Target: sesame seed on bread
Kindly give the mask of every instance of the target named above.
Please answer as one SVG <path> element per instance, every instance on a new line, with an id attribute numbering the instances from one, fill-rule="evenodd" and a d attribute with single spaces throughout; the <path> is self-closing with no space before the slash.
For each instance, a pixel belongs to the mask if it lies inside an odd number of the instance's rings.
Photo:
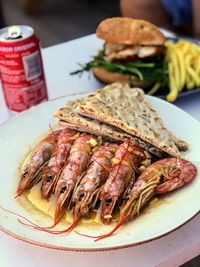
<path id="1" fill-rule="evenodd" d="M 97 28 L 96 35 L 107 42 L 119 44 L 136 45 L 164 45 L 165 37 L 158 27 L 157 27 L 151 23 L 144 20 L 135 19 L 124 17 L 112 17 L 114 18 L 109 18 L 102 21 Z"/>

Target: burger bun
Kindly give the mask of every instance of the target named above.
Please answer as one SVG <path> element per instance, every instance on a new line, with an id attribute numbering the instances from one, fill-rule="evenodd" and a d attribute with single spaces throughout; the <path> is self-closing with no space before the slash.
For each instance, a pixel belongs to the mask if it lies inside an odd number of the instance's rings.
<path id="1" fill-rule="evenodd" d="M 101 68 L 97 67 L 99 68 L 94 68 L 92 69 L 94 74 L 97 79 L 107 84 L 109 84 L 115 82 L 126 82 L 132 86 L 137 87 L 145 88 L 151 85 L 151 82 L 146 80 L 144 81 L 140 80 L 136 77 L 132 75 L 128 75 L 117 72 L 111 72 L 104 70 L 106 69 Z"/>

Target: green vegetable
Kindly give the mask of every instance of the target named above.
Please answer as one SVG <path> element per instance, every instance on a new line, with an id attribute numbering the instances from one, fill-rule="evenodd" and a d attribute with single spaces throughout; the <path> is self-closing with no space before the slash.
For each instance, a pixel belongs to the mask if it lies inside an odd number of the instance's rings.
<path id="1" fill-rule="evenodd" d="M 92 60 L 84 65 L 78 64 L 82 67 L 81 68 L 71 73 L 71 75 L 82 73 L 85 71 L 89 71 L 95 67 L 99 67 L 103 68 L 107 71 L 112 72 L 118 72 L 124 74 L 132 75 L 136 77 L 140 80 L 148 80 L 153 82 L 151 83 L 157 83 L 159 82 L 160 87 L 161 87 L 165 86 L 168 82 L 168 70 L 167 63 L 164 59 L 164 56 L 159 55 L 159 56 L 150 57 L 142 60 L 139 60 L 128 62 L 110 61 L 106 60 L 103 49 Z"/>

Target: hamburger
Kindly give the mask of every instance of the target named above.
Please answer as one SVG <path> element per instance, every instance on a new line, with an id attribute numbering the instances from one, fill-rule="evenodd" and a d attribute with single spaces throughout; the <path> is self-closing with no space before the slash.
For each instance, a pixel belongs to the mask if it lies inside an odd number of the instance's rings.
<path id="1" fill-rule="evenodd" d="M 73 74 L 82 73 L 80 72 L 92 70 L 97 79 L 105 83 L 120 82 L 127 82 L 132 86 L 139 86 L 144 88 L 154 83 L 159 84 L 159 86 L 164 85 L 167 81 L 167 65 L 164 59 L 165 45 L 164 47 L 165 37 L 159 28 L 147 21 L 122 17 L 115 17 L 103 20 L 98 26 L 96 32 L 97 36 L 105 41 L 103 47 L 94 58 L 80 69 L 72 73 Z"/>

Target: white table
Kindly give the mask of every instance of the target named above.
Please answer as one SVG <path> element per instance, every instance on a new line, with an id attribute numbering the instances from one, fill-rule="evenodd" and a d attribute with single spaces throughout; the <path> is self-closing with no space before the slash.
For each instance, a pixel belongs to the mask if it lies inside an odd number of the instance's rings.
<path id="1" fill-rule="evenodd" d="M 32 267 L 46 267 L 63 266 L 84 267 L 93 266 L 97 267 L 101 266 L 120 267 L 130 267 L 134 266 L 138 267 L 165 266 L 177 266 L 200 254 L 200 213 L 188 223 L 179 229 L 168 235 L 159 239 L 146 244 L 135 247 L 115 251 L 90 253 L 66 252 L 51 250 L 34 246 L 14 239 L 8 236 L 4 233 L 0 231 L 0 267 L 23 267 L 27 266 Z M 46 75 L 49 97 L 51 99 L 73 93 L 91 91 L 101 86 L 92 75 L 88 81 L 88 74 L 84 74 L 79 80 L 77 76 L 69 76 L 70 72 L 77 69 L 77 62 L 83 63 L 88 61 L 93 54 L 94 56 L 96 52 L 101 46 L 102 42 L 95 37 L 95 35 L 89 36 L 51 47 L 47 48 L 43 50 L 43 58 Z M 175 104 L 183 109 L 200 121 L 200 92 L 195 95 L 185 98 L 180 98 Z M 6 108 L 3 98 L 1 87 L 0 90 L 0 123 L 4 122 L 11 114 Z"/>

